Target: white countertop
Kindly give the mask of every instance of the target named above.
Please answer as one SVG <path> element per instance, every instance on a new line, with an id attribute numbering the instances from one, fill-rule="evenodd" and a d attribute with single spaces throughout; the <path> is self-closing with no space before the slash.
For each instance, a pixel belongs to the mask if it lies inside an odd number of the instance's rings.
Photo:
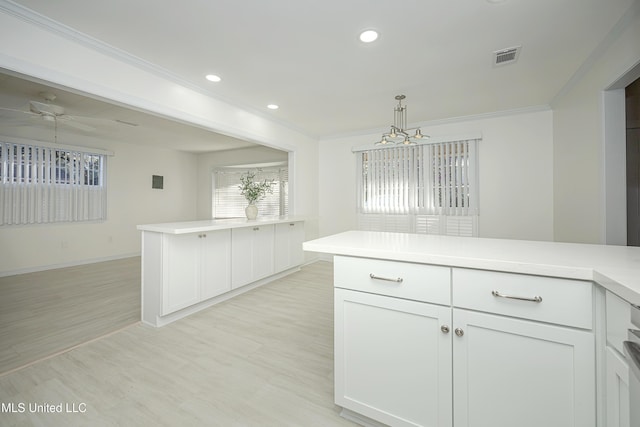
<path id="1" fill-rule="evenodd" d="M 236 228 L 248 227 L 266 225 L 290 222 L 304 221 L 304 217 L 285 216 L 277 217 L 260 217 L 255 220 L 248 220 L 244 218 L 216 220 L 205 220 L 165 223 L 138 225 L 137 229 L 141 231 L 146 231 L 170 234 L 181 234 L 202 232 Z"/>
<path id="2" fill-rule="evenodd" d="M 349 231 L 303 243 L 304 251 L 431 264 L 566 278 L 594 281 L 635 305 L 640 305 L 640 247 L 635 247 L 532 241 L 441 236 L 400 233 Z"/>

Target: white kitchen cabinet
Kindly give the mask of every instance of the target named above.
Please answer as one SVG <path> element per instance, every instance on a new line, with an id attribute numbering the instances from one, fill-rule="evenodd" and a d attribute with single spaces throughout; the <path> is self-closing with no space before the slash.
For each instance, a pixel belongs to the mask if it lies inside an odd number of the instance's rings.
<path id="1" fill-rule="evenodd" d="M 630 371 L 627 361 L 611 347 L 607 346 L 606 351 L 606 427 L 630 427 L 629 375 Z"/>
<path id="2" fill-rule="evenodd" d="M 591 427 L 596 425 L 596 411 L 595 340 L 593 332 L 593 286 L 590 282 L 519 274 L 454 268 L 452 278 L 452 296 L 454 332 L 453 344 L 454 364 L 454 417 L 457 427 L 489 426 L 496 427 L 539 427 L 570 426 Z"/>
<path id="3" fill-rule="evenodd" d="M 607 290 L 606 295 L 606 338 L 607 343 L 606 350 L 606 411 L 607 427 L 630 427 L 629 376 L 629 367 L 623 352 L 623 341 L 627 340 L 628 329 L 632 329 L 630 304 Z"/>
<path id="4" fill-rule="evenodd" d="M 446 427 L 452 425 L 451 335 L 449 331 L 451 311 L 448 307 L 355 291 L 335 289 L 335 367 L 336 371 L 335 398 L 337 404 L 354 412 L 389 425 Z"/>
<path id="5" fill-rule="evenodd" d="M 240 294 L 289 273 L 302 262 L 302 248 L 300 243 L 295 251 L 295 242 L 303 238 L 304 222 L 298 217 L 264 218 L 252 221 L 244 219 L 190 221 L 186 222 L 142 225 L 137 228 L 142 231 L 142 268 L 141 317 L 143 323 L 157 327 L 162 326 Z M 276 250 L 275 224 L 284 224 L 289 234 L 283 233 L 279 241 L 284 249 L 283 237 L 292 245 L 287 255 L 287 261 L 292 263 L 285 268 L 281 265 L 276 266 L 274 254 Z"/>
<path id="6" fill-rule="evenodd" d="M 199 280 L 200 256 L 200 248 L 201 240 L 198 235 L 190 234 L 164 236 L 163 251 L 164 280 L 162 284 L 161 315 L 166 315 L 199 302 L 200 286 Z"/>
<path id="7" fill-rule="evenodd" d="M 302 246 L 305 234 L 304 229 L 304 222 L 303 221 L 292 222 L 275 224 L 274 262 L 276 271 L 283 271 L 293 267 L 298 266 L 304 262 L 304 254 L 302 250 Z"/>
<path id="8" fill-rule="evenodd" d="M 274 274 L 275 270 L 274 261 L 274 225 L 257 225 L 249 227 L 239 228 L 232 229 L 232 270 L 231 277 L 233 289 L 240 287 L 268 276 Z"/>
<path id="9" fill-rule="evenodd" d="M 163 252 L 164 279 L 162 283 L 162 309 L 160 315 L 164 316 L 230 290 L 230 230 L 209 231 L 211 232 L 164 235 Z"/>
<path id="10" fill-rule="evenodd" d="M 335 402 L 347 410 L 343 415 L 356 419 L 353 413 L 393 426 L 520 427 L 596 427 L 595 340 L 593 330 L 593 283 L 583 281 L 445 267 L 395 261 L 336 256 L 334 260 L 335 310 Z"/>
<path id="11" fill-rule="evenodd" d="M 593 334 L 589 331 L 460 309 L 453 309 L 454 335 L 453 339 L 454 369 L 454 417 L 456 427 L 479 427 L 483 426 L 502 427 L 538 427 L 595 426 L 595 359 Z"/>
<path id="12" fill-rule="evenodd" d="M 208 299 L 222 294 L 231 290 L 231 234 L 230 230 L 223 230 L 219 231 L 211 231 L 200 233 L 203 237 L 201 239 L 201 254 L 199 258 L 201 262 L 200 273 L 201 271 L 201 300 Z"/>

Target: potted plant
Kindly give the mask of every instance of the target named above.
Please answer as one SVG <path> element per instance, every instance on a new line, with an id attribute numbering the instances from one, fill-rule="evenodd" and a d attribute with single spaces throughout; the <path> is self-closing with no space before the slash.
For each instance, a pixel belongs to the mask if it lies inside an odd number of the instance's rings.
<path id="1" fill-rule="evenodd" d="M 238 186 L 242 194 L 248 202 L 248 206 L 244 209 L 248 220 L 253 220 L 257 218 L 258 209 L 255 203 L 263 198 L 268 192 L 270 195 L 273 191 L 272 185 L 274 184 L 274 180 L 264 180 L 260 182 L 255 181 L 256 172 L 247 171 L 240 177 L 241 185 Z"/>

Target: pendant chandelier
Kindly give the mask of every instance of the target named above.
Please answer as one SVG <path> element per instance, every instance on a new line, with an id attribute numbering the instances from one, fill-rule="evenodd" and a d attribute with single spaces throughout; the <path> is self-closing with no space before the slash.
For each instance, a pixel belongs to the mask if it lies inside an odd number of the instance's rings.
<path id="1" fill-rule="evenodd" d="M 421 140 L 430 138 L 428 135 L 423 135 L 419 127 L 407 128 L 407 107 L 402 105 L 402 101 L 407 97 L 404 95 L 398 95 L 394 97 L 398 101 L 398 105 L 394 108 L 394 123 L 391 127 L 390 132 L 383 134 L 381 140 L 375 143 L 376 145 L 397 144 L 411 145 L 416 143 Z M 415 132 L 412 136 L 409 132 Z"/>

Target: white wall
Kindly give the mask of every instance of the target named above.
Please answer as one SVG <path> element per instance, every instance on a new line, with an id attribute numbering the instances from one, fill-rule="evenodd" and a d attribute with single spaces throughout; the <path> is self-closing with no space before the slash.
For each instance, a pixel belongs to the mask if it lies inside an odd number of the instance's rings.
<path id="1" fill-rule="evenodd" d="M 220 167 L 237 165 L 288 161 L 288 153 L 284 151 L 261 146 L 232 150 L 227 150 L 218 152 L 206 153 L 198 155 L 198 182 L 197 213 L 198 219 L 211 219 L 212 197 L 212 173 L 214 169 Z"/>
<path id="2" fill-rule="evenodd" d="M 479 146 L 479 202 L 480 206 L 479 233 L 481 237 L 540 240 L 553 240 L 553 167 L 552 114 L 550 110 L 544 110 L 447 123 L 437 125 L 425 123 L 422 127 L 424 133 L 437 137 L 455 136 L 481 133 L 483 138 Z M 381 138 L 379 133 L 366 135 L 321 140 L 319 147 L 320 179 L 319 195 L 320 199 L 320 236 L 356 228 L 355 184 L 356 180 L 356 159 L 350 148 L 370 145 Z"/>
<path id="3" fill-rule="evenodd" d="M 316 193 L 318 181 L 317 141 L 258 114 L 247 111 L 206 95 L 136 61 L 89 41 L 78 41 L 73 34 L 66 34 L 64 28 L 52 29 L 3 10 L 0 14 L 0 67 L 12 71 L 93 96 L 169 118 L 173 118 L 233 137 L 289 151 L 291 213 L 309 217 L 305 228 L 307 239 L 316 237 L 318 228 L 316 219 L 318 204 Z M 197 161 L 190 155 L 181 155 L 178 163 L 184 172 L 183 178 L 172 177 L 165 171 L 166 185 L 177 185 L 169 192 L 143 194 L 129 187 L 142 166 L 145 179 L 150 188 L 150 175 L 164 172 L 151 166 L 167 167 L 176 163 L 175 152 L 154 153 L 156 165 L 148 159 L 146 149 L 130 148 L 138 151 L 135 160 L 127 166 L 122 179 L 126 181 L 126 187 L 113 186 L 131 196 L 114 207 L 113 221 L 122 222 L 122 230 L 140 222 L 146 223 L 176 219 L 187 220 L 196 218 L 196 187 Z M 120 247 L 105 241 L 109 235 L 101 225 L 96 224 L 93 228 L 85 228 L 78 240 L 88 242 L 84 244 L 67 243 L 70 250 L 56 256 L 43 257 L 41 253 L 29 254 L 27 248 L 43 245 L 49 250 L 59 250 L 61 238 L 69 234 L 62 226 L 33 228 L 19 228 L 3 231 L 0 239 L 11 241 L 11 245 L 1 245 L 6 252 L 0 253 L 0 271 L 13 271 L 31 266 L 47 266 L 53 263 L 80 263 L 97 256 L 114 257 L 129 253 L 132 249 L 128 244 Z M 151 203 L 146 211 L 138 206 L 147 202 L 147 196 Z M 114 231 L 114 243 L 124 237 Z M 190 206 L 183 212 L 179 206 L 184 203 Z"/>
<path id="4" fill-rule="evenodd" d="M 107 159 L 107 187 L 108 191 L 107 220 L 102 222 L 0 227 L 0 276 L 15 273 L 100 260 L 140 254 L 140 234 L 136 229 L 137 224 L 195 219 L 197 167 L 197 157 L 193 154 L 109 141 L 94 142 L 89 145 L 111 151 L 115 154 Z M 151 175 L 164 175 L 164 190 L 151 189 Z"/>
<path id="5" fill-rule="evenodd" d="M 603 122 L 604 118 L 603 104 L 604 92 L 613 83 L 640 62 L 640 3 L 636 3 L 616 30 L 600 51 L 596 52 L 587 67 L 579 72 L 567 90 L 553 103 L 554 121 L 554 232 L 555 240 L 592 243 L 602 243 L 606 242 L 605 227 L 606 219 L 604 215 L 606 202 L 605 187 Z M 625 169 L 625 164 L 618 164 L 618 168 Z"/>

